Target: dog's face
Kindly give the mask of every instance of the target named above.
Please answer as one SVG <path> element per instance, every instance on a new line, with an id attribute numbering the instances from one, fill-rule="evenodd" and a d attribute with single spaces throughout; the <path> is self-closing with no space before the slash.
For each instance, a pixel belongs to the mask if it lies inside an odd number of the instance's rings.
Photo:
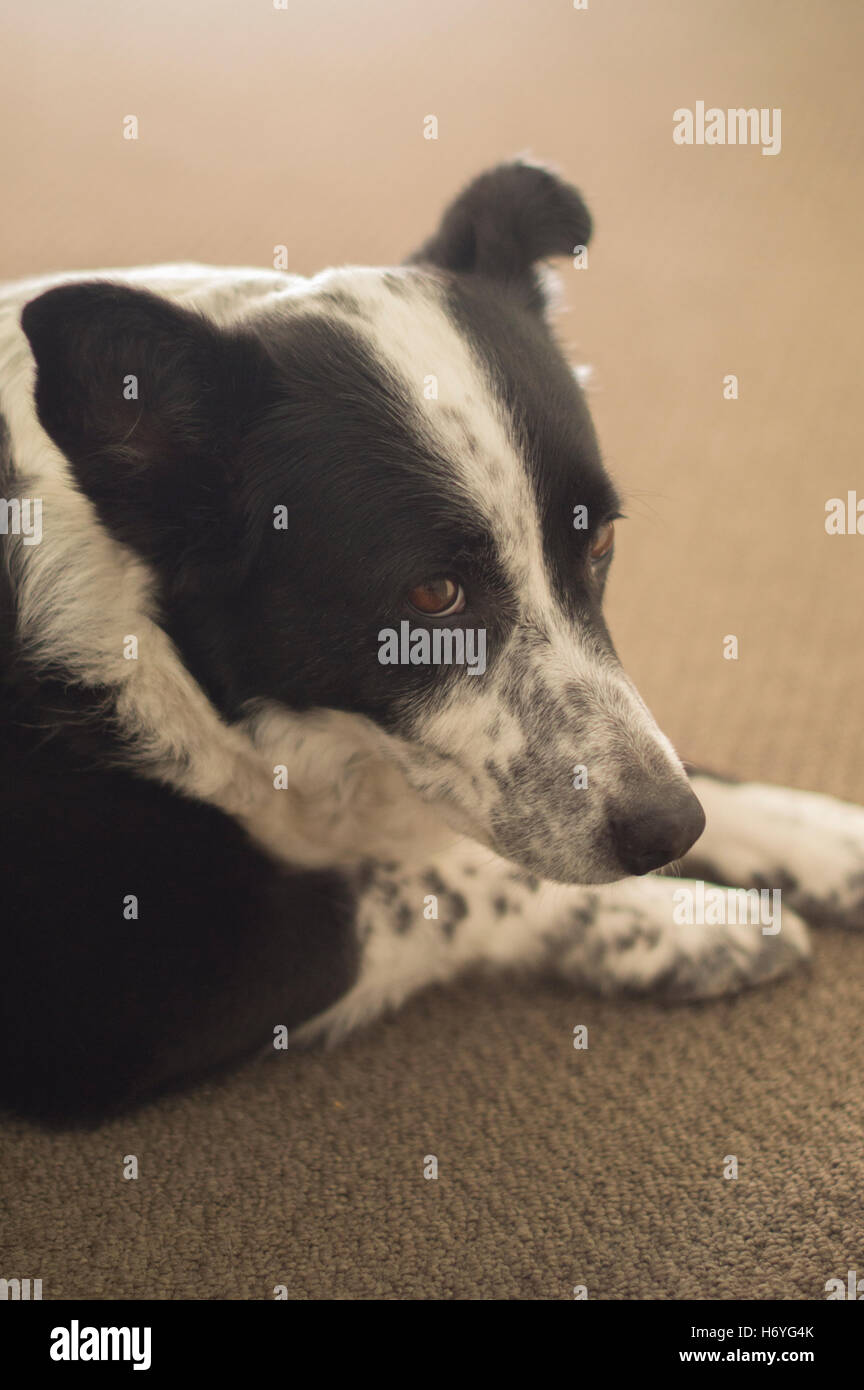
<path id="1" fill-rule="evenodd" d="M 26 307 L 22 321 L 37 360 L 37 405 L 42 424 L 68 458 L 107 528 L 149 560 L 158 575 L 164 621 L 188 665 L 223 713 L 236 720 L 256 701 L 275 701 L 291 710 L 336 709 L 371 720 L 386 753 L 453 824 L 534 873 L 562 881 L 601 882 L 660 866 L 689 849 L 705 823 L 679 762 L 617 662 L 601 611 L 619 499 L 602 465 L 584 400 L 546 324 L 536 262 L 587 243 L 591 225 L 579 195 L 540 168 L 514 164 L 478 179 L 448 211 L 438 232 L 405 267 L 389 271 L 345 269 L 268 297 L 227 328 L 140 291 L 98 283 L 53 289 Z"/>

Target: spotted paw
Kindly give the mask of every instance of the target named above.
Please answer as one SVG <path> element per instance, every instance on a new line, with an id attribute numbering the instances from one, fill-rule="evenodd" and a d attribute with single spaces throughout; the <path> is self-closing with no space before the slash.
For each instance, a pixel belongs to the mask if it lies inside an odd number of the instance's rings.
<path id="1" fill-rule="evenodd" d="M 649 994 L 671 1001 L 708 999 L 780 978 L 810 956 L 809 932 L 802 918 L 783 903 L 759 903 L 761 895 L 751 894 L 745 915 L 742 893 L 700 882 L 668 878 L 629 879 L 594 893 L 590 912 L 582 911 L 581 929 L 560 963 L 562 973 L 605 994 Z"/>
<path id="2" fill-rule="evenodd" d="M 781 889 L 784 902 L 813 925 L 835 925 L 864 930 L 864 808 L 829 797 L 754 783 L 731 784 L 696 775 L 692 784 L 706 811 L 707 829 L 683 863 L 686 874 L 747 887 Z"/>

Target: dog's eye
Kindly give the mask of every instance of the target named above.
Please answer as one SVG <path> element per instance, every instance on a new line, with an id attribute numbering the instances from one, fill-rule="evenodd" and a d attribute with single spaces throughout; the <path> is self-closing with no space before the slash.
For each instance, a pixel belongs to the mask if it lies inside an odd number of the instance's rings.
<path id="1" fill-rule="evenodd" d="M 415 610 L 424 615 L 439 617 L 461 612 L 465 606 L 465 596 L 461 585 L 452 579 L 447 577 L 427 581 L 411 589 L 408 595 L 408 601 Z"/>
<path id="2" fill-rule="evenodd" d="M 609 521 L 602 525 L 596 534 L 590 547 L 589 554 L 592 561 L 598 561 L 602 559 L 609 553 L 613 546 L 615 529 L 613 522 Z"/>

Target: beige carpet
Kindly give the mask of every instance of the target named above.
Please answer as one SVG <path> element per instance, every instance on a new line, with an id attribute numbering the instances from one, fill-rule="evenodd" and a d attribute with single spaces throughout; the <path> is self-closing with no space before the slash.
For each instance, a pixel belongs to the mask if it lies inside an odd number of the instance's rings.
<path id="1" fill-rule="evenodd" d="M 0 108 L 11 149 L 5 163 L 2 274 L 181 258 L 270 264 L 274 244 L 289 245 L 294 269 L 397 259 L 428 232 L 444 199 L 477 170 L 521 149 L 554 160 L 585 190 L 599 229 L 587 272 L 565 270 L 567 343 L 595 368 L 593 404 L 608 460 L 630 499 L 611 588 L 611 622 L 623 657 L 667 731 L 692 760 L 864 801 L 864 757 L 858 728 L 864 675 L 864 538 L 825 535 L 825 500 L 864 486 L 859 437 L 863 132 L 859 111 L 864 11 L 851 0 L 824 7 L 794 0 L 624 0 L 577 11 L 565 0 L 410 1 L 290 0 L 286 11 L 225 0 L 22 7 L 4 0 Z M 334 1053 L 273 1057 L 221 1082 L 86 1135 L 60 1136 L 8 1121 L 0 1129 L 0 1177 L 4 1205 L 0 1276 L 43 1278 L 43 1297 L 269 1298 L 280 1283 L 296 1298 L 568 1298 L 583 1283 L 592 1298 L 823 1298 L 825 1280 L 864 1267 L 862 1112 L 864 937 L 821 934 L 810 973 L 731 1001 L 673 1011 L 501 980 L 430 992 Z M 673 145 L 672 111 L 705 104 L 782 108 L 782 151 Z M 574 1024 L 589 1025 L 589 1051 L 572 1050 Z M 722 660 L 723 637 L 739 636 L 740 660 Z M 138 1181 L 122 1180 L 124 1154 L 139 1157 Z M 422 140 L 425 115 L 439 116 L 439 141 Z M 739 376 L 740 399 L 723 400 L 723 376 Z M 139 116 L 139 141 L 120 137 L 127 114 Z M 425 1154 L 438 1156 L 438 1181 L 423 1180 Z M 721 1178 L 727 1154 L 739 1159 L 738 1181 Z"/>

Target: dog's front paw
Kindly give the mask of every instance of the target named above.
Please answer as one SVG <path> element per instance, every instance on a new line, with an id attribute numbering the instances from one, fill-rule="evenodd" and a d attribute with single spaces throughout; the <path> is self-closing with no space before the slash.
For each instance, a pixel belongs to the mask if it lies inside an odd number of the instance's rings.
<path id="1" fill-rule="evenodd" d="M 661 998 L 673 1002 L 713 998 L 772 981 L 786 974 L 810 956 L 809 934 L 805 921 L 784 906 L 782 914 L 782 929 L 775 935 L 763 935 L 759 925 L 722 924 L 683 925 L 671 946 L 669 968 L 658 981 L 656 993 Z"/>
<path id="2" fill-rule="evenodd" d="M 786 905 L 761 904 L 753 894 L 747 906 L 747 921 L 741 894 L 705 883 L 671 878 L 629 879 L 596 893 L 589 912 L 582 911 L 581 935 L 560 963 L 562 973 L 605 994 L 627 993 L 650 994 L 670 1002 L 712 998 L 771 981 L 789 972 L 810 956 L 809 934 L 804 920 Z"/>
<path id="3" fill-rule="evenodd" d="M 784 907 L 792 907 L 812 924 L 864 929 L 864 808 L 823 795 L 790 790 L 758 783 L 731 784 L 695 775 L 692 786 L 707 812 L 707 829 L 683 862 L 687 872 L 747 887 L 781 889 Z"/>

